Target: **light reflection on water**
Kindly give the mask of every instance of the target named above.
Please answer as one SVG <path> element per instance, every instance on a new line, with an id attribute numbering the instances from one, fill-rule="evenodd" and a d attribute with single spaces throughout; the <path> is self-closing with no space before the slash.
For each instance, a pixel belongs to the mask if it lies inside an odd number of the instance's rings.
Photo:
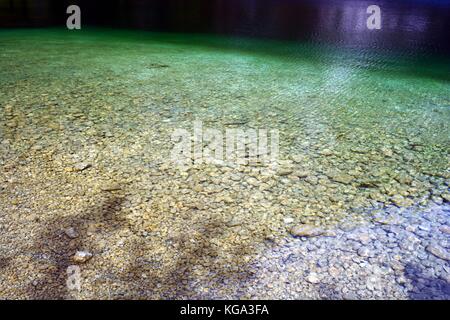
<path id="1" fill-rule="evenodd" d="M 215 31 L 235 34 L 261 36 L 276 38 L 285 38 L 299 40 L 311 40 L 353 47 L 388 48 L 399 48 L 414 51 L 435 51 L 448 50 L 448 45 L 446 39 L 449 28 L 450 2 L 441 2 L 431 5 L 427 2 L 421 1 L 357 1 L 353 0 L 335 1 L 276 1 L 272 0 L 260 1 L 241 1 L 231 0 L 226 5 L 221 1 L 213 1 L 216 7 L 220 6 L 221 10 L 214 10 L 218 13 L 213 19 L 215 23 Z M 368 30 L 366 24 L 368 15 L 365 10 L 374 3 L 381 8 L 382 20 L 382 30 Z"/>

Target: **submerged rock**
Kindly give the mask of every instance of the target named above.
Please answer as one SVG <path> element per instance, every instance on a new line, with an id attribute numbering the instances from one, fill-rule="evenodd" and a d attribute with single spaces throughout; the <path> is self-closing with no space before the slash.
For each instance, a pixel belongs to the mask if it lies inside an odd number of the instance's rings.
<path id="1" fill-rule="evenodd" d="M 77 231 L 72 227 L 65 229 L 64 232 L 68 238 L 74 239 L 78 237 L 79 235 Z"/>
<path id="2" fill-rule="evenodd" d="M 448 234 L 450 234 L 450 226 L 446 225 L 443 225 L 438 229 L 442 232 Z"/>
<path id="3" fill-rule="evenodd" d="M 325 149 L 321 151 L 320 154 L 321 155 L 325 156 L 329 156 L 333 155 L 333 152 L 329 149 Z"/>
<path id="4" fill-rule="evenodd" d="M 149 63 L 145 65 L 147 66 L 146 67 L 150 69 L 164 68 L 168 68 L 169 66 L 170 65 L 159 63 Z"/>
<path id="5" fill-rule="evenodd" d="M 347 235 L 347 237 L 348 239 L 356 241 L 362 243 L 363 245 L 367 245 L 371 241 L 371 237 L 366 233 L 360 233 L 356 234 L 351 234 Z"/>
<path id="6" fill-rule="evenodd" d="M 450 193 L 445 193 L 441 195 L 441 196 L 443 200 L 443 201 L 448 202 L 450 202 Z"/>
<path id="7" fill-rule="evenodd" d="M 394 195 L 392 198 L 392 202 L 396 205 L 400 207 L 408 207 L 414 204 L 414 202 L 410 199 L 404 197 L 400 195 Z"/>
<path id="8" fill-rule="evenodd" d="M 277 172 L 279 176 L 285 176 L 291 174 L 293 171 L 293 169 L 288 167 L 283 167 L 279 168 L 278 172 Z"/>
<path id="9" fill-rule="evenodd" d="M 294 222 L 294 218 L 290 217 L 285 217 L 284 219 L 283 217 L 283 222 L 286 224 L 290 224 L 290 223 Z"/>
<path id="10" fill-rule="evenodd" d="M 393 155 L 393 151 L 390 149 L 384 147 L 384 148 L 381 149 L 381 153 L 382 152 L 384 156 L 388 157 L 392 157 Z"/>
<path id="11" fill-rule="evenodd" d="M 318 273 L 313 272 L 309 274 L 306 279 L 309 283 L 316 284 L 320 282 L 320 280 L 317 274 Z"/>
<path id="12" fill-rule="evenodd" d="M 364 257 L 372 257 L 373 255 L 373 253 L 368 249 L 370 248 L 368 248 L 364 246 L 364 247 L 359 248 L 357 252 L 359 256 Z"/>
<path id="13" fill-rule="evenodd" d="M 234 227 L 242 225 L 243 223 L 242 219 L 241 219 L 234 217 L 234 218 L 227 222 L 226 225 L 229 227 Z"/>
<path id="14" fill-rule="evenodd" d="M 115 183 L 106 183 L 100 187 L 102 191 L 109 192 L 113 191 L 117 191 L 121 190 L 121 186 L 119 184 Z"/>
<path id="15" fill-rule="evenodd" d="M 305 237 L 312 237 L 321 235 L 325 233 L 325 230 L 319 227 L 317 227 L 312 225 L 302 224 L 304 225 L 299 225 L 295 226 L 290 229 L 290 233 L 294 236 Z"/>
<path id="16" fill-rule="evenodd" d="M 79 172 L 87 169 L 91 167 L 92 165 L 88 163 L 84 162 L 80 162 L 78 163 L 73 166 L 73 170 L 75 171 L 79 171 Z"/>
<path id="17" fill-rule="evenodd" d="M 295 163 L 301 163 L 305 161 L 305 157 L 302 155 L 292 155 L 291 158 Z"/>
<path id="18" fill-rule="evenodd" d="M 75 255 L 72 258 L 72 260 L 76 263 L 84 263 L 91 259 L 93 255 L 92 253 L 85 251 L 77 251 Z"/>
<path id="19" fill-rule="evenodd" d="M 338 174 L 333 176 L 330 178 L 336 182 L 338 182 L 344 184 L 350 184 L 353 180 L 354 178 L 352 176 L 345 174 Z"/>
<path id="20" fill-rule="evenodd" d="M 441 259 L 449 261 L 450 259 L 450 253 L 445 249 L 438 245 L 433 245 L 433 244 L 426 247 L 426 250 L 435 256 Z"/>
<path id="21" fill-rule="evenodd" d="M 293 173 L 293 174 L 299 178 L 305 178 L 309 176 L 311 174 L 307 171 L 302 170 L 298 170 Z"/>

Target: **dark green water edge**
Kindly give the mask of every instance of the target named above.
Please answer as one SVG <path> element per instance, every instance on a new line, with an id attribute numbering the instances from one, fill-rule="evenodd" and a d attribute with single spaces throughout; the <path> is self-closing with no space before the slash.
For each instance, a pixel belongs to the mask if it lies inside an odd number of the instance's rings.
<path id="1" fill-rule="evenodd" d="M 134 43 L 150 41 L 178 45 L 196 46 L 213 50 L 217 50 L 256 54 L 262 56 L 267 55 L 288 61 L 303 60 L 308 60 L 309 62 L 337 64 L 359 68 L 372 72 L 390 72 L 399 76 L 412 78 L 425 77 L 443 81 L 450 81 L 450 57 L 442 55 L 434 55 L 421 52 L 413 52 L 405 50 L 392 51 L 381 48 L 351 48 L 322 43 L 286 41 L 206 34 L 187 34 L 143 31 L 141 30 L 86 27 L 81 30 L 72 31 L 58 27 L 51 28 L 17 29 L 0 29 L 0 43 L 3 47 L 13 38 L 19 37 L 23 40 L 35 41 L 47 37 L 57 40 L 77 41 L 82 38 L 86 40 L 95 40 L 99 43 L 129 42 Z"/>

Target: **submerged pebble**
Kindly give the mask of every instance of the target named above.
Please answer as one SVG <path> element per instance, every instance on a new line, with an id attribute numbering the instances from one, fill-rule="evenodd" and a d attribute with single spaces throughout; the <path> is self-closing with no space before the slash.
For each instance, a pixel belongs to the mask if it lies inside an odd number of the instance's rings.
<path id="1" fill-rule="evenodd" d="M 93 254 L 89 252 L 85 251 L 77 251 L 73 257 L 72 256 L 72 260 L 76 263 L 80 263 L 81 264 L 86 262 L 92 258 L 93 256 Z"/>
<path id="2" fill-rule="evenodd" d="M 325 230 L 319 227 L 310 225 L 299 225 L 295 226 L 290 229 L 290 233 L 295 236 L 304 237 L 313 237 L 318 236 L 325 233 Z"/>

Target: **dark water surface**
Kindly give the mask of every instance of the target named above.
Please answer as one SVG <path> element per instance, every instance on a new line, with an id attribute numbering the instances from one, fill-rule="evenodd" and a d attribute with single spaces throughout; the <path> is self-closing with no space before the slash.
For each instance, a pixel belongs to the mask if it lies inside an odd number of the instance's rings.
<path id="1" fill-rule="evenodd" d="M 407 49 L 409 54 L 420 52 L 449 53 L 450 7 L 450 0 L 400 0 L 396 1 L 378 0 L 374 1 L 360 0 L 235 0 L 198 0 L 114 1 L 63 1 L 39 1 L 28 3 L 0 1 L 0 26 L 40 26 L 57 25 L 64 26 L 66 17 L 65 8 L 71 4 L 77 4 L 81 7 L 84 25 L 145 29 L 155 31 L 213 33 L 305 41 L 309 40 L 336 44 L 340 46 L 377 49 Z M 377 5 L 381 8 L 382 30 L 367 30 L 366 25 L 367 15 L 366 10 L 369 5 Z"/>

